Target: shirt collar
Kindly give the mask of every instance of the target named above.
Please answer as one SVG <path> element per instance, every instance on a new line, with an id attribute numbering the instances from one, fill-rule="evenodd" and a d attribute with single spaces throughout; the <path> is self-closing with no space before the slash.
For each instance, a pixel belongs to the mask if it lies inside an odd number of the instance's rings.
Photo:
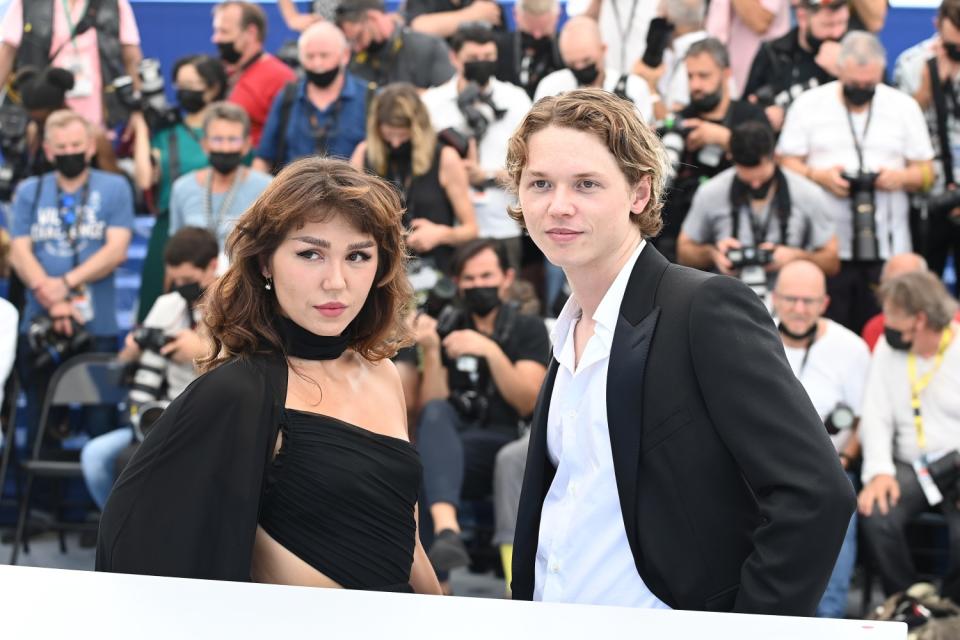
<path id="1" fill-rule="evenodd" d="M 593 316 L 593 320 L 596 322 L 595 333 L 603 342 L 608 349 L 611 345 L 623 299 L 629 279 L 638 258 L 647 243 L 642 239 L 604 295 Z M 551 334 L 551 339 L 554 346 L 554 357 L 562 364 L 568 355 L 572 362 L 572 351 L 564 348 L 574 324 L 582 315 L 582 309 L 572 294 L 563 307 Z"/>
<path id="2" fill-rule="evenodd" d="M 688 49 L 690 45 L 700 40 L 707 38 L 709 34 L 703 30 L 692 32 L 678 37 L 672 42 L 671 49 L 675 52 L 684 52 Z"/>

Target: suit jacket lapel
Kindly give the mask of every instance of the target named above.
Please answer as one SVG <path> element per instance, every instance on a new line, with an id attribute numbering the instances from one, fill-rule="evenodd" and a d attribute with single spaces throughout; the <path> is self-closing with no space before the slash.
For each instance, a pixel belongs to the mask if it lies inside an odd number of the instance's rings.
<path id="1" fill-rule="evenodd" d="M 607 415 L 613 461 L 622 513 L 629 544 L 639 567 L 640 554 L 639 535 L 636 519 L 637 491 L 642 435 L 643 400 L 643 382 L 649 349 L 653 339 L 660 311 L 655 305 L 655 296 L 659 282 L 669 263 L 648 243 L 641 253 L 630 276 L 621 307 L 611 349 L 607 378 Z"/>

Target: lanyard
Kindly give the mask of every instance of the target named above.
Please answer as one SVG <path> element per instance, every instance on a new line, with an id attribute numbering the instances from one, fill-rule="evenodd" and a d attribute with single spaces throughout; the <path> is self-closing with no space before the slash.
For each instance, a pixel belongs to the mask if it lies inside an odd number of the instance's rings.
<path id="1" fill-rule="evenodd" d="M 59 184 L 54 176 L 57 196 L 57 204 L 61 225 L 64 229 L 71 248 L 74 269 L 78 264 L 78 238 L 81 219 L 86 210 L 89 198 L 89 177 L 83 185 L 79 205 L 74 194 L 68 194 L 63 192 Z"/>
<path id="2" fill-rule="evenodd" d="M 819 330 L 819 322 L 818 322 L 815 330 L 810 338 L 804 353 L 798 372 L 797 379 L 801 380 L 807 364 L 811 350 L 817 338 L 817 334 Z"/>
<path id="3" fill-rule="evenodd" d="M 328 142 L 332 133 L 336 133 L 338 126 L 342 105 L 343 89 L 336 99 L 331 108 L 332 110 L 330 116 L 321 125 L 317 116 L 317 109 L 309 99 L 307 99 L 308 107 L 313 109 L 309 116 L 308 121 L 311 128 L 311 132 L 315 143 L 315 150 L 318 155 L 327 155 Z"/>
<path id="4" fill-rule="evenodd" d="M 864 151 L 863 147 L 865 143 L 872 116 L 872 102 L 868 107 L 866 121 L 864 126 L 862 139 L 858 139 L 855 129 L 852 116 L 848 108 L 847 111 L 847 118 L 858 159 L 860 173 L 864 172 Z"/>
<path id="5" fill-rule="evenodd" d="M 618 0 L 612 0 L 611 5 L 614 15 L 617 30 L 620 37 L 621 47 L 621 69 L 626 68 L 626 63 L 625 56 L 628 39 L 632 29 L 637 9 L 639 4 L 639 0 L 632 0 L 629 16 L 626 24 L 624 27 L 618 5 Z"/>
<path id="6" fill-rule="evenodd" d="M 941 365 L 947 348 L 950 344 L 953 334 L 952 329 L 948 327 L 943 331 L 932 370 L 917 379 L 916 354 L 911 351 L 908 355 L 908 374 L 911 387 L 911 404 L 918 443 L 921 450 L 926 449 L 926 441 L 921 411 L 920 393 L 928 387 L 933 377 Z"/>
<path id="7" fill-rule="evenodd" d="M 206 184 L 204 205 L 205 203 L 205 217 L 208 229 L 214 236 L 219 238 L 219 229 L 224 215 L 229 209 L 233 201 L 241 181 L 241 173 L 244 169 L 242 167 L 237 170 L 230 187 L 225 196 L 217 212 L 216 217 L 214 217 L 212 204 L 213 196 L 213 190 L 212 186 L 213 176 L 213 169 L 209 169 Z"/>
<path id="8" fill-rule="evenodd" d="M 73 47 L 76 53 L 79 51 L 75 41 L 77 26 L 73 24 L 70 8 L 68 4 L 68 0 L 60 0 L 64 10 L 67 24 L 70 35 L 69 40 Z M 81 13 L 81 20 L 86 13 L 89 5 L 89 0 L 87 0 L 84 5 L 83 11 Z"/>

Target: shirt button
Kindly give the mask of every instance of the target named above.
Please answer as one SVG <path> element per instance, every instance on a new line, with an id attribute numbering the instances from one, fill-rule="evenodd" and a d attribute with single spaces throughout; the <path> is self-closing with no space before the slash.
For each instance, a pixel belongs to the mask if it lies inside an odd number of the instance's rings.
<path id="1" fill-rule="evenodd" d="M 559 573 L 560 569 L 560 567 L 559 562 L 556 561 L 552 561 L 549 566 L 549 569 L 551 573 L 555 574 Z"/>
<path id="2" fill-rule="evenodd" d="M 570 419 L 575 419 L 577 415 L 577 414 L 576 410 L 572 410 L 568 411 L 567 416 Z"/>

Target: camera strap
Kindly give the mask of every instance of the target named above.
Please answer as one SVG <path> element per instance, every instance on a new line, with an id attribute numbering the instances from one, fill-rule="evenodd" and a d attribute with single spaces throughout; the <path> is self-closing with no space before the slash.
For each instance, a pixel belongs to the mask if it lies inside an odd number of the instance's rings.
<path id="1" fill-rule="evenodd" d="M 58 214 L 61 222 L 61 227 L 65 230 L 67 238 L 71 248 L 73 267 L 77 267 L 79 263 L 78 241 L 79 229 L 82 216 L 86 210 L 89 198 L 89 176 L 83 184 L 79 206 L 73 194 L 64 194 L 54 175 L 54 181 L 56 189 Z"/>
<path id="2" fill-rule="evenodd" d="M 731 199 L 731 237 L 739 239 L 741 210 L 746 207 L 748 219 L 753 233 L 753 244 L 758 245 L 765 242 L 773 216 L 777 216 L 780 228 L 780 244 L 787 245 L 788 225 L 791 212 L 791 202 L 786 178 L 778 166 L 773 174 L 776 185 L 776 191 L 769 205 L 767 214 L 761 224 L 757 223 L 749 202 L 749 197 L 743 184 L 735 178 L 731 187 L 730 195 Z"/>
<path id="3" fill-rule="evenodd" d="M 872 108 L 873 104 L 871 100 L 867 110 L 866 121 L 864 125 L 862 138 L 858 138 L 855 128 L 852 115 L 848 107 L 846 111 L 847 118 L 851 134 L 857 155 L 859 167 L 858 168 L 859 174 L 864 172 L 864 147 L 872 117 Z"/>
<path id="4" fill-rule="evenodd" d="M 626 43 L 630 41 L 629 37 L 632 31 L 634 21 L 639 3 L 639 0 L 632 0 L 630 11 L 625 25 L 622 18 L 618 4 L 618 0 L 613 0 L 610 4 L 613 11 L 616 27 L 620 41 L 625 47 Z M 621 58 L 623 58 L 625 51 L 621 51 Z"/>
<path id="5" fill-rule="evenodd" d="M 926 62 L 930 78 L 933 101 L 935 112 L 937 136 L 940 149 L 940 158 L 946 185 L 955 184 L 952 150 L 949 141 L 947 122 L 948 115 L 947 98 L 944 86 L 939 80 L 938 64 L 936 58 L 932 58 Z M 953 98 L 952 102 L 956 108 L 957 102 L 952 83 L 948 83 L 947 89 Z"/>
<path id="6" fill-rule="evenodd" d="M 324 123 L 320 124 L 315 107 L 311 102 L 309 106 L 315 110 L 310 114 L 308 119 L 315 144 L 315 150 L 318 155 L 327 155 L 327 150 L 328 144 L 331 134 L 337 132 L 343 100 L 343 89 L 331 106 L 331 112 L 329 117 L 325 119 Z"/>
<path id="7" fill-rule="evenodd" d="M 213 212 L 213 176 L 214 170 L 209 167 L 204 194 L 204 211 L 207 228 L 215 237 L 219 237 L 219 232 L 220 224 L 226 212 L 228 212 L 234 200 L 240 184 L 243 180 L 242 175 L 244 168 L 240 166 L 236 171 L 231 184 L 222 201 L 215 216 Z"/>
<path id="8" fill-rule="evenodd" d="M 911 389 L 911 402 L 914 424 L 917 434 L 918 445 L 921 450 L 926 450 L 926 439 L 922 417 L 920 398 L 920 393 L 927 388 L 940 367 L 944 358 L 945 353 L 953 338 L 953 331 L 951 327 L 947 327 L 942 334 L 932 369 L 923 376 L 918 378 L 917 371 L 916 354 L 911 351 L 907 355 L 908 373 Z"/>

